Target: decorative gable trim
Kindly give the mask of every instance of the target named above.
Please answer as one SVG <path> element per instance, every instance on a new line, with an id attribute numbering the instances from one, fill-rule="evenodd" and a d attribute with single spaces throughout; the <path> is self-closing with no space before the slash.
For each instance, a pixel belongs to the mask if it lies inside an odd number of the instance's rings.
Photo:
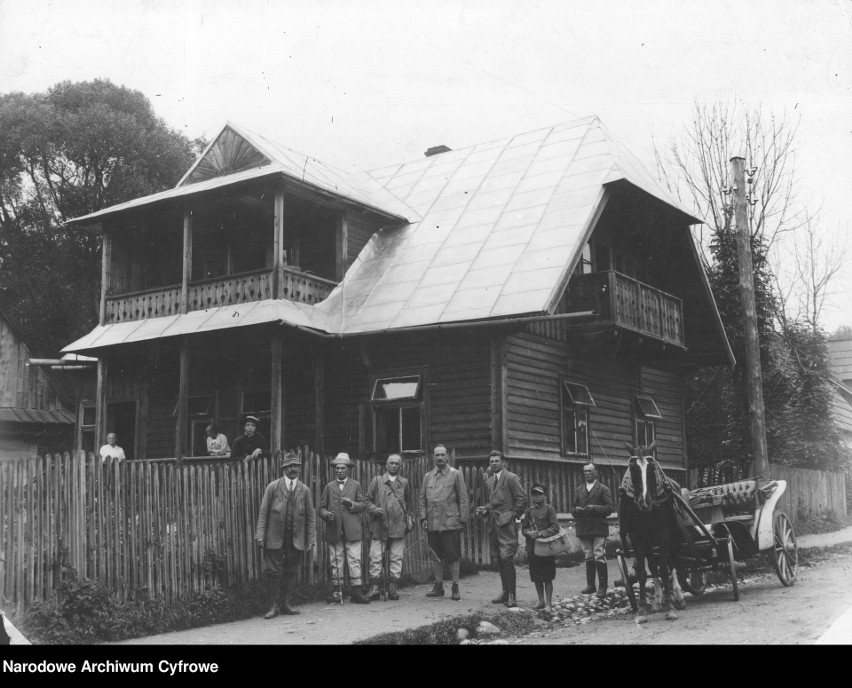
<path id="1" fill-rule="evenodd" d="M 270 164 L 271 160 L 243 135 L 228 123 L 216 138 L 205 150 L 196 162 L 178 183 L 178 187 L 183 186 L 234 173 L 240 172 Z"/>

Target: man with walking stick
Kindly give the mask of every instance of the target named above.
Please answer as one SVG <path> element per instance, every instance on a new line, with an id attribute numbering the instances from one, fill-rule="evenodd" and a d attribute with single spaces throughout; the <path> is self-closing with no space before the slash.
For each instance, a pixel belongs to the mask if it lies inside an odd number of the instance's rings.
<path id="1" fill-rule="evenodd" d="M 370 525 L 371 539 L 369 572 L 370 578 L 370 588 L 367 596 L 372 600 L 386 596 L 391 600 L 399 600 L 397 585 L 401 574 L 403 556 L 405 549 L 405 536 L 409 529 L 409 506 L 410 494 L 408 480 L 400 475 L 402 460 L 400 454 L 389 454 L 386 463 L 386 473 L 375 477 L 367 490 L 366 501 L 371 519 Z"/>

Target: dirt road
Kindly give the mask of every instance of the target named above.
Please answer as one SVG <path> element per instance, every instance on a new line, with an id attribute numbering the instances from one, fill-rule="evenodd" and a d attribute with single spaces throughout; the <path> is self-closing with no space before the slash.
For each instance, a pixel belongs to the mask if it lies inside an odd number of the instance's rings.
<path id="1" fill-rule="evenodd" d="M 813 644 L 852 604 L 852 557 L 844 554 L 831 557 L 812 566 L 800 568 L 798 580 L 792 588 L 783 588 L 774 573 L 756 574 L 740 590 L 740 600 L 734 603 L 730 588 L 709 592 L 698 598 L 687 595 L 687 607 L 676 621 L 666 621 L 661 614 L 654 614 L 648 623 L 638 626 L 631 616 L 609 618 L 580 626 L 558 627 L 553 630 L 541 631 L 517 640 L 517 644 Z"/>

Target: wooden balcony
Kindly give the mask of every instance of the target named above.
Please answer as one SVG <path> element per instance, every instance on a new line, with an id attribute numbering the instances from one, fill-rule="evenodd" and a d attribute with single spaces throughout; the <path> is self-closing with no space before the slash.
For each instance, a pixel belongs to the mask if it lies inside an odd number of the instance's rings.
<path id="1" fill-rule="evenodd" d="M 273 269 L 262 269 L 243 273 L 190 282 L 188 286 L 188 312 L 273 298 Z M 180 314 L 181 288 L 180 284 L 106 297 L 104 325 Z M 280 276 L 280 293 L 282 298 L 292 301 L 310 304 L 318 303 L 326 298 L 337 283 L 287 266 L 282 266 Z"/>
<path id="2" fill-rule="evenodd" d="M 683 307 L 681 299 L 614 271 L 608 271 L 577 276 L 570 281 L 567 302 L 568 312 L 594 310 L 601 320 L 681 347 L 685 346 L 683 326 Z"/>

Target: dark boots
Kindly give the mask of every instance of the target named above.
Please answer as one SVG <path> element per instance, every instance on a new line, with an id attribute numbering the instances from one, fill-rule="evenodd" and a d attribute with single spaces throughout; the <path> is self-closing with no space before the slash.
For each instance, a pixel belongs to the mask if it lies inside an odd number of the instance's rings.
<path id="1" fill-rule="evenodd" d="M 367 597 L 371 600 L 378 600 L 381 595 L 381 579 L 375 578 L 370 580 L 370 587 L 367 593 Z"/>
<path id="2" fill-rule="evenodd" d="M 510 608 L 517 607 L 516 592 L 516 572 L 513 560 L 510 559 L 503 562 L 505 574 L 504 573 L 507 595 L 505 606 Z"/>
<path id="3" fill-rule="evenodd" d="M 502 560 L 498 558 L 497 562 L 501 581 L 502 593 L 492 600 L 492 604 L 505 604 L 508 599 L 508 592 L 506 580 L 504 564 Z"/>
<path id="4" fill-rule="evenodd" d="M 389 582 L 388 599 L 392 601 L 399 600 L 398 587 L 398 580 L 395 578 L 391 578 Z"/>
<path id="5" fill-rule="evenodd" d="M 426 593 L 426 597 L 444 597 L 445 593 L 443 585 L 443 582 L 436 582 L 432 590 L 428 593 Z"/>
<path id="6" fill-rule="evenodd" d="M 608 584 L 608 571 L 606 561 L 602 562 L 596 562 L 597 573 L 598 577 L 598 585 L 596 597 L 601 598 L 605 598 Z"/>
<path id="7" fill-rule="evenodd" d="M 360 585 L 353 585 L 350 597 L 351 602 L 357 604 L 369 604 L 370 598 L 365 595 Z"/>
<path id="8" fill-rule="evenodd" d="M 266 619 L 272 619 L 280 614 L 280 610 L 278 601 L 279 593 L 279 588 L 280 582 L 278 578 L 266 578 L 265 585 L 268 599 L 271 601 L 271 605 L 264 617 Z"/>
<path id="9" fill-rule="evenodd" d="M 587 585 L 581 592 L 581 594 L 592 594 L 596 592 L 595 580 L 596 572 L 596 561 L 585 561 L 586 571 Z"/>
<path id="10" fill-rule="evenodd" d="M 460 595 L 459 586 L 456 582 L 452 584 L 451 599 L 454 601 L 460 601 L 461 599 Z"/>

